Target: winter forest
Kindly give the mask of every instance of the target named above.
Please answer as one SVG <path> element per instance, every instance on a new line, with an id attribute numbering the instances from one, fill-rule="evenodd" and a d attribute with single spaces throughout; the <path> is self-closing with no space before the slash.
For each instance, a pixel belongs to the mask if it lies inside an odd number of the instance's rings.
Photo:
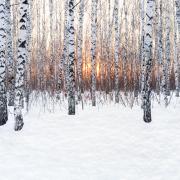
<path id="1" fill-rule="evenodd" d="M 30 98 L 32 93 L 39 95 L 44 94 L 59 101 L 63 98 L 67 98 L 68 102 L 68 115 L 75 115 L 76 104 L 83 103 L 84 99 L 84 93 L 90 93 L 87 97 L 92 102 L 92 106 L 96 106 L 97 96 L 99 93 L 106 102 L 108 97 L 116 103 L 121 103 L 126 106 L 132 106 L 137 102 L 141 105 L 144 113 L 143 118 L 146 123 L 151 122 L 151 99 L 154 95 L 159 102 L 164 101 L 166 107 L 170 102 L 171 94 L 174 93 L 179 98 L 180 81 L 179 50 L 178 46 L 179 42 L 180 22 L 180 1 L 146 0 L 127 1 L 111 0 L 106 1 L 102 0 L 80 0 L 78 3 L 73 0 L 55 1 L 49 0 L 2 0 L 0 5 L 1 7 L 0 19 L 1 23 L 1 33 L 0 40 L 1 44 L 0 69 L 1 74 L 0 79 L 0 125 L 5 124 L 8 119 L 8 114 L 7 105 L 14 107 L 15 130 L 21 130 L 23 126 L 23 118 L 22 111 L 25 102 L 28 110 Z"/>
<path id="2" fill-rule="evenodd" d="M 0 0 L 0 127 L 0 133 L 14 133 L 20 130 L 19 137 L 27 135 L 35 126 L 39 128 L 51 127 L 53 122 L 68 137 L 79 136 L 71 131 L 72 135 L 67 134 L 63 128 L 66 124 L 72 128 L 77 125 L 86 126 L 87 134 L 93 123 L 100 123 L 103 128 L 107 124 L 107 130 L 113 124 L 115 129 L 119 126 L 119 136 L 124 136 L 122 126 L 124 124 L 136 127 L 136 134 L 144 133 L 137 142 L 145 142 L 141 139 L 144 135 L 149 139 L 145 131 L 159 132 L 157 127 L 167 123 L 166 130 L 171 126 L 174 126 L 168 130 L 174 132 L 177 140 L 180 134 L 172 128 L 178 124 L 180 107 L 180 0 Z M 122 179 L 127 180 L 141 180 L 140 175 L 132 178 L 111 172 L 108 180 Z M 44 114 L 50 106 L 51 111 L 46 118 L 52 120 L 46 124 L 38 114 L 32 115 L 36 110 Z M 90 179 L 104 180 L 102 172 L 101 177 L 89 175 Z M 74 180 L 76 179 L 65 174 L 63 180 Z M 32 180 L 37 179 L 29 176 L 23 180 Z M 12 121 L 15 132 L 12 132 L 12 126 L 7 124 Z M 84 169 L 92 171 L 93 165 Z M 104 113 L 97 121 L 92 120 Z M 112 118 L 119 117 L 119 123 Z M 78 180 L 87 179 L 82 175 Z M 95 134 L 103 129 L 99 130 L 90 132 Z M 164 135 L 160 134 L 159 138 L 163 139 Z M 122 118 L 127 116 L 127 122 Z M 73 145 L 74 139 L 69 140 Z M 169 111 L 173 111 L 173 115 L 170 115 Z M 81 127 L 76 131 L 83 131 Z M 122 157 L 117 156 L 120 162 Z M 165 146 L 169 143 L 163 141 Z M 126 147 L 131 147 L 124 142 Z M 104 118 L 109 120 L 102 122 Z M 171 118 L 177 119 L 171 122 Z M 43 130 L 43 136 L 47 135 Z M 54 176 L 48 175 L 49 179 Z M 135 117 L 136 121 L 131 122 Z M 147 147 L 143 148 L 148 151 Z M 58 121 L 52 119 L 60 119 Z"/>

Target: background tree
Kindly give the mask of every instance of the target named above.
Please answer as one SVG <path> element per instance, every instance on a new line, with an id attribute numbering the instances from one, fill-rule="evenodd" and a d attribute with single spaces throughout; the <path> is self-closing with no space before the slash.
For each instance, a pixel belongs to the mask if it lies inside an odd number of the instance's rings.
<path id="1" fill-rule="evenodd" d="M 97 32 L 97 2 L 99 1 L 95 0 L 92 0 L 91 5 L 92 8 L 91 13 L 92 13 L 91 16 L 91 76 L 92 86 L 91 84 L 92 88 L 92 106 L 96 106 L 96 93 L 95 95 L 96 91 L 96 44 L 97 38 L 96 40 L 97 36 L 96 38 Z"/>

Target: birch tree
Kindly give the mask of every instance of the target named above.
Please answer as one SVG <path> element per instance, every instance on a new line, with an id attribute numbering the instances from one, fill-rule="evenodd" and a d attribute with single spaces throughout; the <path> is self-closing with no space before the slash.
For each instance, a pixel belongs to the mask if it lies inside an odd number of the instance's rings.
<path id="1" fill-rule="evenodd" d="M 127 14 L 128 16 L 126 0 L 124 0 L 123 7 L 124 5 L 124 9 L 125 23 L 125 44 L 123 50 L 123 69 L 124 85 L 124 92 L 125 96 L 127 96 L 128 80 L 127 73 L 128 67 L 127 69 L 128 61 L 128 25 Z"/>
<path id="2" fill-rule="evenodd" d="M 92 9 L 91 10 L 92 14 L 91 15 L 91 73 L 92 89 L 92 106 L 96 106 L 96 93 L 95 95 L 96 91 L 96 41 L 97 25 L 97 2 L 99 1 L 95 0 L 92 0 L 91 5 Z"/>
<path id="3" fill-rule="evenodd" d="M 160 66 L 158 54 L 159 52 L 158 53 L 159 49 L 159 39 L 160 33 L 159 35 L 160 27 L 159 29 L 160 25 L 160 17 L 159 8 L 160 10 L 159 5 L 159 0 L 155 0 L 155 18 L 154 23 L 155 37 L 155 41 L 154 56 L 155 61 L 156 75 L 155 73 L 156 77 L 156 91 L 159 96 L 160 92 Z"/>
<path id="4" fill-rule="evenodd" d="M 153 22 L 154 4 L 154 0 L 147 0 L 146 17 L 145 31 L 144 48 L 144 56 L 145 62 L 143 79 L 143 89 L 142 93 L 143 99 L 144 120 L 144 121 L 148 123 L 151 122 L 151 90 L 150 83 L 151 79 L 152 63 L 152 32 L 153 32 L 152 28 Z"/>
<path id="5" fill-rule="evenodd" d="M 158 33 L 157 31 L 158 35 L 157 50 L 157 62 L 158 60 L 157 67 L 157 82 L 156 86 L 158 94 L 159 94 L 162 88 L 161 87 L 161 67 L 163 60 L 163 9 L 162 9 L 163 7 L 162 0 L 160 0 L 159 9 L 159 16 L 158 29 Z"/>
<path id="6" fill-rule="evenodd" d="M 112 1 L 108 0 L 108 30 L 107 41 L 106 45 L 107 59 L 108 57 L 107 64 L 108 62 L 107 69 L 108 78 L 107 83 L 107 90 L 108 88 L 107 92 L 109 93 L 111 89 L 111 65 L 110 67 L 111 59 L 112 59 L 111 56 L 112 56 L 111 52 L 112 40 L 111 41 L 112 35 L 112 30 L 111 15 L 111 2 Z"/>
<path id="7" fill-rule="evenodd" d="M 75 113 L 75 41 L 74 36 L 75 32 L 74 27 L 74 0 L 69 0 L 69 8 L 68 25 L 68 48 L 69 58 L 68 75 L 68 82 L 69 80 L 68 87 L 68 111 L 69 115 L 74 115 Z"/>
<path id="8" fill-rule="evenodd" d="M 165 58 L 163 64 L 163 73 L 162 84 L 162 88 L 164 96 L 165 104 L 167 107 L 168 103 L 168 97 L 170 94 L 170 19 L 169 15 L 171 14 L 169 14 L 168 3 L 166 6 L 166 34 L 165 51 Z"/>
<path id="9" fill-rule="evenodd" d="M 6 45 L 7 53 L 6 51 L 7 68 L 7 77 L 8 89 L 9 95 L 8 104 L 9 106 L 13 106 L 14 104 L 14 90 L 15 80 L 14 67 L 13 50 L 13 46 L 12 41 L 13 43 L 12 36 L 12 26 L 11 13 L 10 0 L 6 0 L 6 18 L 7 26 Z"/>
<path id="10" fill-rule="evenodd" d="M 79 7 L 79 22 L 78 37 L 77 44 L 78 48 L 77 53 L 78 63 L 77 67 L 78 71 L 78 100 L 81 100 L 82 86 L 83 86 L 82 83 L 82 45 L 83 41 L 82 43 L 83 39 L 83 26 L 84 10 L 84 2 L 86 1 L 82 0 Z"/>
<path id="11" fill-rule="evenodd" d="M 143 78 L 144 76 L 145 65 L 144 56 L 144 46 L 145 30 L 145 26 L 144 28 L 145 24 L 145 11 L 144 4 L 144 0 L 139 0 L 141 1 L 140 3 L 140 7 L 141 11 L 140 9 L 141 15 L 141 39 L 140 54 L 141 70 L 140 84 L 141 90 L 142 92 L 144 84 L 142 77 Z"/>
<path id="12" fill-rule="evenodd" d="M 59 75 L 58 82 L 59 90 L 62 90 L 63 88 L 63 77 L 64 79 L 64 86 L 65 92 L 66 92 L 68 84 L 68 79 L 67 75 L 68 77 L 67 71 L 68 73 L 68 63 L 66 62 L 68 62 L 67 58 L 68 50 L 67 46 L 68 48 L 68 0 L 65 0 L 64 5 L 64 33 L 63 46 L 63 50 L 62 55 L 60 60 L 59 71 Z"/>
<path id="13" fill-rule="evenodd" d="M 55 54 L 54 50 L 54 46 L 53 39 L 54 41 L 53 36 L 54 38 L 53 33 L 53 24 L 54 26 L 53 21 L 53 16 L 54 18 L 53 13 L 54 8 L 53 1 L 54 0 L 49 0 L 49 6 L 50 22 L 50 77 L 51 75 L 50 79 L 51 87 L 55 88 L 53 86 L 55 82 L 54 80 L 55 72 L 54 73 L 55 69 L 54 64 L 55 64 L 54 61 L 54 52 Z"/>
<path id="14" fill-rule="evenodd" d="M 114 8 L 114 12 L 115 18 L 114 17 L 115 29 L 115 46 L 114 59 L 115 69 L 114 67 L 115 75 L 115 102 L 118 103 L 119 103 L 119 24 L 118 26 L 119 22 L 119 15 L 118 17 L 119 13 L 118 15 L 119 1 L 117 0 L 115 0 Z"/>
<path id="15" fill-rule="evenodd" d="M 6 124 L 7 120 L 8 120 L 7 103 L 7 98 L 5 82 L 6 78 L 6 62 L 5 58 L 6 38 L 6 26 L 7 28 L 6 21 L 6 7 L 5 0 L 0 0 L 0 35 L 0 126 Z"/>
<path id="16" fill-rule="evenodd" d="M 180 38 L 180 0 L 175 0 L 176 11 L 176 15 L 174 15 L 174 49 L 175 47 L 174 52 L 174 62 L 175 76 L 176 92 L 176 96 L 179 97 L 180 85 L 179 75 L 180 71 L 179 64 L 178 58 L 179 60 L 179 55 L 178 50 L 180 50 L 180 48 L 177 47 L 177 42 L 178 44 L 177 38 L 179 36 Z M 177 29 L 178 31 L 178 36 L 177 35 Z M 175 11 L 175 8 L 174 9 Z"/>
<path id="17" fill-rule="evenodd" d="M 178 31 L 180 35 L 180 0 L 175 0 L 176 8 L 176 17 L 178 25 Z"/>
<path id="18" fill-rule="evenodd" d="M 28 113 L 29 108 L 29 104 L 30 92 L 31 94 L 30 90 L 30 86 L 31 78 L 30 80 L 31 66 L 31 56 L 32 40 L 31 42 L 32 38 L 31 36 L 32 28 L 32 7 L 33 3 L 32 5 L 32 0 L 30 0 L 29 3 L 27 11 L 27 51 L 28 49 L 27 61 L 25 67 L 25 93 L 26 109 Z"/>
<path id="19" fill-rule="evenodd" d="M 16 64 L 16 70 L 15 89 L 15 94 L 14 107 L 15 125 L 15 131 L 18 131 L 22 129 L 24 124 L 23 119 L 22 111 L 23 107 L 24 90 L 24 80 L 25 70 L 25 66 L 27 59 L 28 54 L 27 43 L 28 39 L 27 34 L 28 36 L 27 23 L 27 14 L 29 2 L 28 0 L 20 0 L 19 9 L 19 27 L 18 46 L 18 56 Z"/>

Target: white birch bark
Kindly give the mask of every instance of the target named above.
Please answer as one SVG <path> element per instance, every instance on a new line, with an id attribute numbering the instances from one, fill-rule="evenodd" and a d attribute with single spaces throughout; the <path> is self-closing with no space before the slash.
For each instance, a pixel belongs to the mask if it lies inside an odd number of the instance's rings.
<path id="1" fill-rule="evenodd" d="M 165 59 L 163 63 L 163 73 L 162 84 L 162 88 L 164 96 L 165 103 L 166 107 L 168 104 L 168 97 L 170 94 L 170 16 L 169 18 L 170 14 L 168 9 L 168 5 L 167 3 L 166 10 L 166 33 L 165 50 Z"/>
<path id="2" fill-rule="evenodd" d="M 180 73 L 180 65 L 178 60 L 179 58 L 179 54 L 180 56 L 179 52 L 180 48 L 178 48 L 178 42 L 177 38 L 179 35 L 180 38 L 180 0 L 175 0 L 176 12 L 176 14 L 174 16 L 174 32 L 175 30 L 174 35 L 174 61 L 175 77 L 176 92 L 176 96 L 179 97 L 180 85 L 180 81 L 179 77 Z M 178 29 L 178 35 L 177 37 L 177 31 Z"/>
<path id="3" fill-rule="evenodd" d="M 7 53 L 6 51 L 7 67 L 7 76 L 8 94 L 9 94 L 8 99 L 8 104 L 9 106 L 13 106 L 14 104 L 14 90 L 15 80 L 14 67 L 13 50 L 12 41 L 13 43 L 12 36 L 12 27 L 11 10 L 11 5 L 10 0 L 6 0 L 6 12 L 7 30 L 6 41 L 6 45 Z"/>
<path id="4" fill-rule="evenodd" d="M 144 83 L 143 79 L 145 72 L 145 66 L 144 51 L 144 46 L 145 30 L 145 11 L 144 4 L 144 0 L 141 0 L 141 1 L 140 5 L 141 3 L 140 9 L 141 7 L 141 41 L 140 54 L 141 70 L 140 83 L 141 91 L 143 91 Z"/>
<path id="5" fill-rule="evenodd" d="M 158 30 L 158 37 L 157 52 L 157 83 L 156 85 L 158 95 L 162 90 L 161 83 L 162 85 L 161 81 L 162 71 L 163 53 L 163 7 L 162 0 L 160 0 L 159 7 L 159 15 Z"/>
<path id="6" fill-rule="evenodd" d="M 7 120 L 8 120 L 7 103 L 7 98 L 5 82 L 6 78 L 6 60 L 5 56 L 6 40 L 6 30 L 7 26 L 6 21 L 6 7 L 5 0 L 0 0 L 0 126 L 6 124 Z"/>
<path id="7" fill-rule="evenodd" d="M 54 56 L 55 58 L 54 53 L 54 41 L 53 36 L 54 38 L 53 32 L 54 28 L 53 27 L 54 23 L 53 25 L 54 20 L 53 17 L 54 19 L 53 13 L 54 9 L 53 0 L 49 0 L 49 5 L 50 21 L 50 77 L 51 75 L 50 79 L 51 87 L 53 90 L 55 86 L 54 82 L 55 84 L 54 76 L 55 78 L 55 65 Z"/>
<path id="8" fill-rule="evenodd" d="M 115 25 L 114 23 L 115 33 L 115 45 L 114 60 L 115 68 L 114 66 L 115 80 L 115 102 L 118 103 L 119 103 L 119 23 L 118 25 L 119 21 L 119 13 L 118 15 L 119 9 L 118 11 L 119 5 L 119 1 L 117 0 L 115 0 L 114 9 L 114 21 Z"/>
<path id="9" fill-rule="evenodd" d="M 68 88 L 68 114 L 70 115 L 74 115 L 75 113 L 75 38 L 74 33 L 75 35 L 74 24 L 74 0 L 69 0 L 69 8 L 68 25 L 68 48 L 69 58 L 68 75 L 68 79 L 69 83 Z"/>
<path id="10" fill-rule="evenodd" d="M 155 20 L 154 24 L 155 34 L 155 41 L 154 56 L 155 61 L 156 75 L 155 73 L 156 79 L 156 91 L 159 96 L 160 92 L 160 65 L 159 60 L 160 62 L 159 57 L 159 49 L 160 51 L 159 45 L 160 41 L 160 37 L 162 37 L 162 36 L 159 31 L 160 31 L 160 18 L 163 18 L 161 17 L 160 17 L 159 8 L 160 10 L 159 6 L 160 8 L 159 4 L 159 0 L 155 0 L 156 5 L 155 6 Z M 161 40 L 162 42 L 162 39 Z"/>
<path id="11" fill-rule="evenodd" d="M 78 48 L 77 53 L 78 63 L 77 67 L 78 66 L 77 68 L 78 72 L 78 99 L 80 102 L 81 98 L 81 93 L 83 92 L 82 75 L 82 54 L 83 38 L 83 27 L 84 11 L 84 2 L 86 1 L 82 0 L 80 3 L 79 10 L 79 22 L 78 37 L 77 44 Z"/>
<path id="12" fill-rule="evenodd" d="M 22 101 L 23 103 L 24 93 L 24 80 L 25 70 L 25 66 L 27 59 L 28 53 L 27 44 L 28 36 L 27 38 L 28 33 L 27 26 L 27 20 L 28 2 L 29 4 L 28 0 L 20 0 L 19 9 L 19 27 L 18 46 L 18 56 L 16 64 L 16 70 L 15 89 L 15 94 L 14 107 L 15 125 L 15 131 L 18 131 L 22 129 L 23 125 L 24 125 L 22 112 L 23 106 Z"/>
<path id="13" fill-rule="evenodd" d="M 30 86 L 30 82 L 32 81 L 30 81 L 31 65 L 31 54 L 32 42 L 32 38 L 31 34 L 32 30 L 32 4 L 33 6 L 32 0 L 29 0 L 29 3 L 27 11 L 27 51 L 28 51 L 27 55 L 27 59 L 25 67 L 25 95 L 26 109 L 28 113 L 29 109 L 29 100 L 31 91 Z"/>
<path id="14" fill-rule="evenodd" d="M 97 27 L 97 0 L 92 0 L 91 5 L 92 8 L 91 13 L 92 13 L 91 16 L 91 73 L 92 89 L 92 106 L 96 106 L 96 43 L 97 39 L 96 41 Z"/>
<path id="15" fill-rule="evenodd" d="M 68 51 L 67 45 L 68 47 L 68 0 L 65 0 L 64 5 L 64 35 L 63 46 L 63 50 L 62 55 L 60 61 L 59 70 L 58 87 L 59 91 L 63 90 L 63 87 L 66 94 L 67 93 L 66 90 L 67 92 L 68 82 L 68 61 L 67 57 Z M 63 83 L 64 81 L 64 85 Z"/>
<path id="16" fill-rule="evenodd" d="M 145 31 L 144 48 L 145 67 L 144 75 L 142 79 L 143 79 L 143 89 L 142 93 L 143 99 L 144 120 L 144 121 L 148 123 L 151 122 L 151 89 L 150 85 L 152 66 L 152 44 L 153 46 L 152 39 L 153 29 L 152 27 L 153 23 L 154 5 L 155 5 L 154 0 L 147 0 L 146 17 Z"/>

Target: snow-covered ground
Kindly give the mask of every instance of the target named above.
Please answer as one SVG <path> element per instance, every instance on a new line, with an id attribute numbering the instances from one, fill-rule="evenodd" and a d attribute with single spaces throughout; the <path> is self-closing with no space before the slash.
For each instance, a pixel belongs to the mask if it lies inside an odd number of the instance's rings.
<path id="1" fill-rule="evenodd" d="M 13 132 L 13 118 L 10 119 L 6 126 L 0 128 L 0 180 L 180 180 L 180 100 L 174 100 L 168 108 L 154 104 L 152 112 L 153 116 L 153 121 L 149 124 L 145 124 L 142 120 L 142 112 L 141 108 L 137 106 L 132 109 L 124 107 L 120 105 L 99 105 L 98 108 L 86 107 L 83 112 L 80 107 L 78 107 L 76 116 L 70 116 L 66 115 L 65 108 L 57 108 L 53 114 L 48 111 L 44 112 L 41 107 L 34 105 L 28 114 L 25 114 L 25 124 L 24 129 L 20 132 Z"/>

